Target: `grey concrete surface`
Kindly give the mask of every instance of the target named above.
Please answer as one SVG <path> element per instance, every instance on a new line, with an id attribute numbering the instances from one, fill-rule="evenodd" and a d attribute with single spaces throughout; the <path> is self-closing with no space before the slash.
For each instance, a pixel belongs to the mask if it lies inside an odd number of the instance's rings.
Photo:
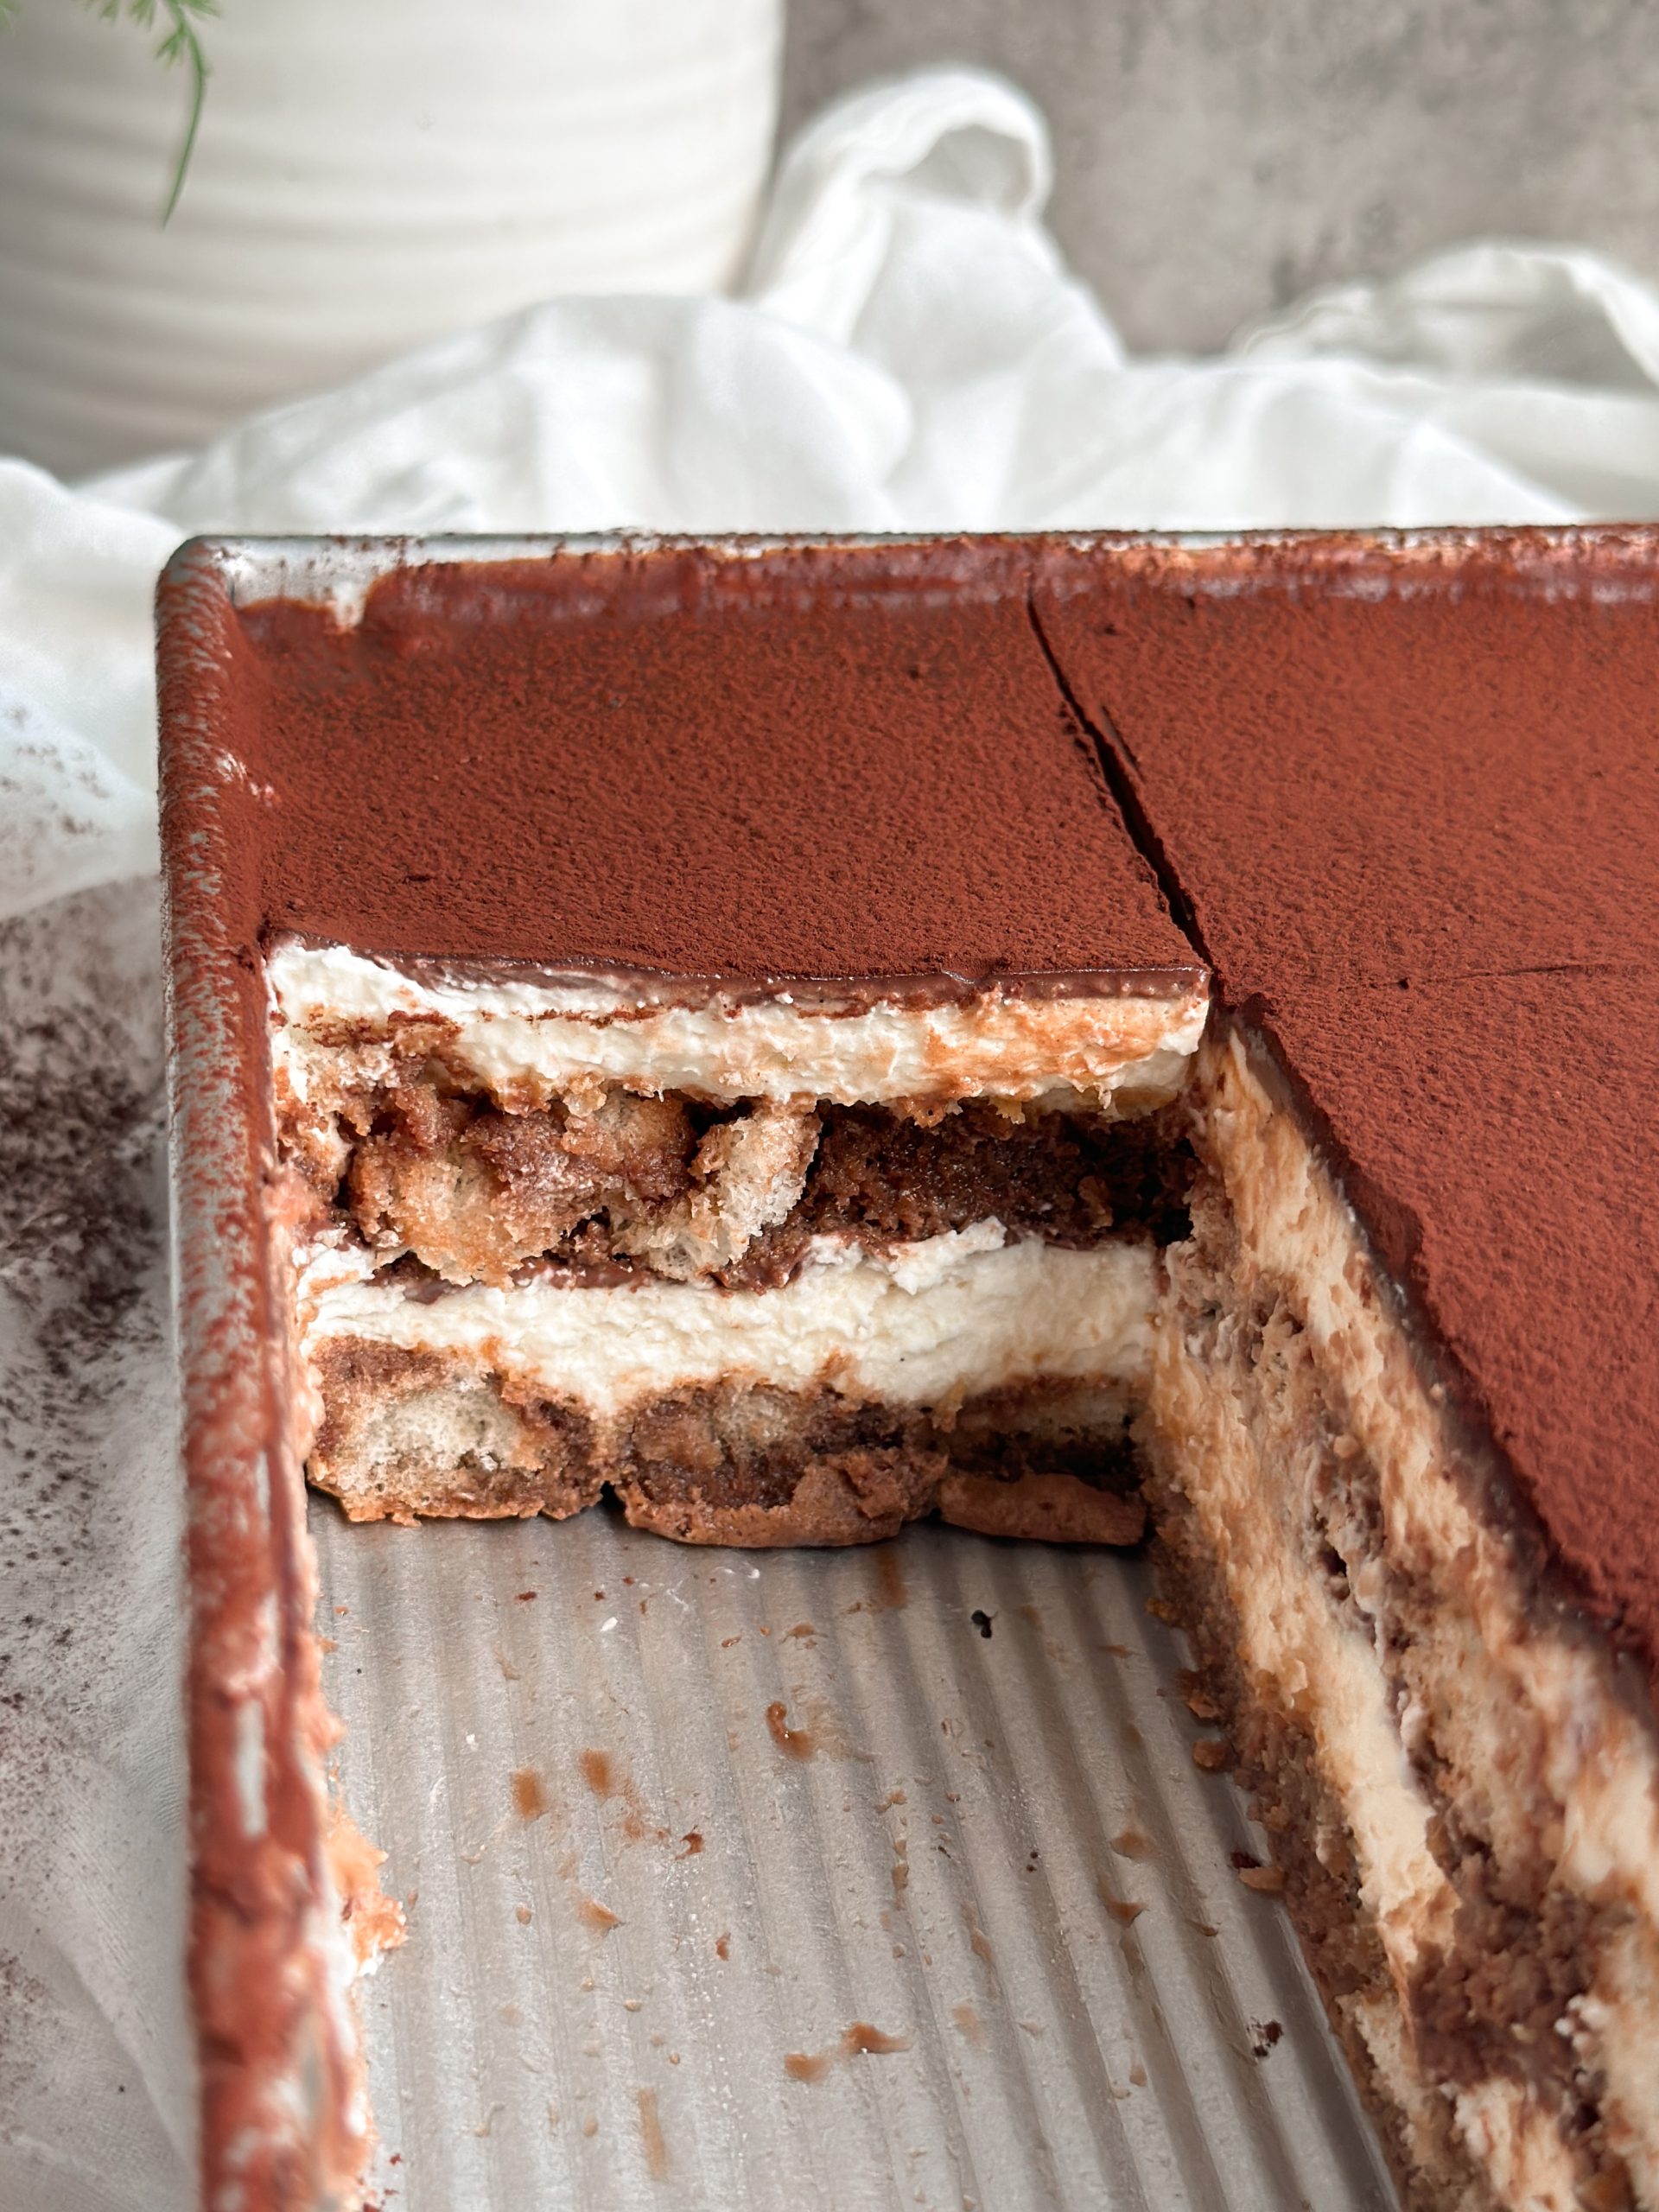
<path id="1" fill-rule="evenodd" d="M 1038 99 L 1053 129 L 1058 182 L 1050 217 L 1062 245 L 1138 348 L 1212 347 L 1244 318 L 1282 303 L 1317 282 L 1393 270 L 1424 251 L 1478 236 L 1584 241 L 1659 279 L 1659 5 L 1649 0 L 790 0 L 783 126 L 788 130 L 830 95 L 876 75 L 941 59 L 968 60 L 1003 71 Z"/>

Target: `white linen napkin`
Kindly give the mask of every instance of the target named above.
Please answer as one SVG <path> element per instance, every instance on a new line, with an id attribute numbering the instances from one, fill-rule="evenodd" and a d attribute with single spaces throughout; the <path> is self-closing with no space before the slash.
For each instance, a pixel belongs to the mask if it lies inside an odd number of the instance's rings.
<path id="1" fill-rule="evenodd" d="M 1217 359 L 1129 359 L 1097 302 L 1068 274 L 1040 223 L 1051 175 L 1043 121 L 1009 85 L 968 70 L 938 70 L 855 95 L 815 121 L 783 161 L 747 288 L 737 299 L 562 299 L 442 340 L 338 390 L 270 413 L 207 447 L 67 489 L 21 461 L 0 461 L 0 2202 L 14 2212 L 175 2212 L 193 2200 L 193 2074 L 183 1986 L 183 1597 L 164 1252 L 150 600 L 156 569 L 180 537 L 196 531 L 907 530 L 1462 524 L 1635 518 L 1659 511 L 1659 296 L 1591 252 L 1489 243 L 1441 255 L 1385 282 L 1332 288 L 1243 332 Z"/>

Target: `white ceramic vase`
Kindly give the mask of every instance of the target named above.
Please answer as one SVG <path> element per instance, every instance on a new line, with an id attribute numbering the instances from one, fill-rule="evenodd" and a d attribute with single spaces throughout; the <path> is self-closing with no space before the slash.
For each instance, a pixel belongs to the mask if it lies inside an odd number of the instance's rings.
<path id="1" fill-rule="evenodd" d="M 201 29 L 212 72 L 194 160 L 171 225 L 159 223 L 188 106 L 186 74 L 153 60 L 154 35 L 102 20 L 80 0 L 21 0 L 16 24 L 0 34 L 0 446 L 70 475 L 198 441 L 265 404 L 323 386 L 424 339 L 560 293 L 719 290 L 733 278 L 747 247 L 768 163 L 775 114 L 782 0 L 226 0 Z"/>

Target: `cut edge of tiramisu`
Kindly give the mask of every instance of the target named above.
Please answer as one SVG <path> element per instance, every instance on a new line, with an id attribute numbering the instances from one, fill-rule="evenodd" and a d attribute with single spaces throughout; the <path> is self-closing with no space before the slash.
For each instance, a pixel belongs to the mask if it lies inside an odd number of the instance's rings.
<path id="1" fill-rule="evenodd" d="M 689 1541 L 763 1544 L 870 1541 L 931 1510 L 973 1528 L 1090 1541 L 1135 1541 L 1144 1526 L 1126 1434 L 1149 1363 L 1157 1247 L 1181 1227 L 1187 1154 L 1163 1126 L 1204 1026 L 1202 975 L 734 983 L 694 978 L 430 972 L 289 940 L 269 952 L 274 1080 L 296 1246 L 298 1335 L 315 1396 L 310 1474 L 356 1517 L 575 1512 L 612 1487 L 633 1522 Z"/>
<path id="2" fill-rule="evenodd" d="M 1593 2212 L 1659 2202 L 1659 2093 L 1653 2035 L 1659 1979 L 1659 1764 L 1651 1717 L 1633 1697 L 1627 1662 L 1538 1572 L 1536 1545 L 1487 1441 L 1463 1413 L 1299 1111 L 1274 1049 L 1245 1023 L 1219 1017 L 1198 1054 L 1187 1116 L 1199 1166 L 1191 1191 L 1192 1236 L 1168 1249 L 1145 1412 L 1138 1427 L 1164 1583 L 1204 1673 L 1203 1711 L 1226 1729 L 1227 1764 L 1253 1796 L 1316 1979 L 1414 2207 L 1460 2212 L 1490 2205 Z"/>

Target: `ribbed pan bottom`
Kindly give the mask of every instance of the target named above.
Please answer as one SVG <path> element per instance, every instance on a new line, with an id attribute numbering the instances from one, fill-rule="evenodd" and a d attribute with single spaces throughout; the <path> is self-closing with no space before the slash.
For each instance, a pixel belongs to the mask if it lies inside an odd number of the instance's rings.
<path id="1" fill-rule="evenodd" d="M 346 1805 L 388 1854 L 386 1888 L 408 1902 L 409 1940 L 361 1989 L 387 2212 L 1268 2212 L 1391 2207 L 1395 2197 L 1280 1904 L 1242 1883 L 1238 1866 L 1268 1855 L 1231 1786 L 1193 1761 L 1202 1735 L 1176 1690 L 1181 1639 L 1147 1612 L 1148 1570 L 1110 1554 L 1001 1544 L 931 1523 L 868 1551 L 756 1554 L 683 1549 L 629 1529 L 607 1508 L 569 1522 L 353 1527 L 315 1499 L 329 1696 L 348 1728 L 339 1763 Z"/>

